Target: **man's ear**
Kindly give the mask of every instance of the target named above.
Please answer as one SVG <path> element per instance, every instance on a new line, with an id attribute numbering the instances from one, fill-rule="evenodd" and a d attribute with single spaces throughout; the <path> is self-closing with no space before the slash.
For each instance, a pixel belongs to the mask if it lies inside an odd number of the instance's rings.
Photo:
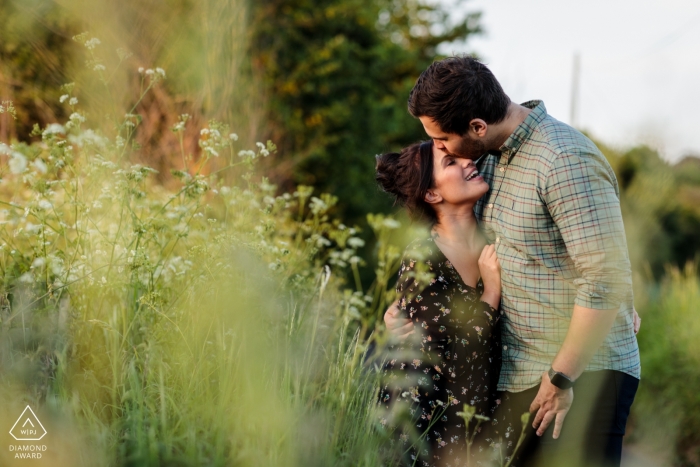
<path id="1" fill-rule="evenodd" d="M 482 138 L 487 134 L 488 125 L 483 119 L 475 118 L 470 121 L 468 131 L 472 133 L 477 137 Z"/>
<path id="2" fill-rule="evenodd" d="M 426 193 L 424 199 L 427 203 L 432 204 L 436 204 L 442 201 L 443 199 L 441 195 L 436 191 L 433 189 L 429 189 Z"/>

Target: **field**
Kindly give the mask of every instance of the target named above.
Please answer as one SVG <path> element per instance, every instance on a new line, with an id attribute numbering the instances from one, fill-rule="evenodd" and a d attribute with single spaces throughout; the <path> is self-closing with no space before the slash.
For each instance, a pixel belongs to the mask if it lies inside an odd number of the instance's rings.
<path id="1" fill-rule="evenodd" d="M 397 414 L 381 413 L 375 403 L 379 383 L 377 370 L 387 338 L 380 319 L 391 300 L 402 247 L 421 230 L 400 215 L 366 212 L 359 218 L 337 193 L 322 193 L 315 186 L 270 180 L 289 155 L 271 141 L 256 141 L 263 99 L 247 103 L 222 80 L 209 80 L 217 96 L 235 94 L 237 114 L 226 121 L 180 112 L 164 85 L 171 78 L 168 68 L 135 66 L 126 50 L 111 62 L 100 55 L 107 41 L 86 33 L 74 37 L 89 63 L 78 80 L 53 91 L 56 105 L 63 109 L 54 122 L 37 124 L 28 139 L 7 138 L 0 145 L 0 273 L 0 398 L 0 465 L 22 465 L 9 431 L 26 405 L 30 405 L 47 431 L 41 466 L 187 466 L 191 465 L 290 466 L 394 466 L 400 449 L 383 421 Z M 642 353 L 643 380 L 628 428 L 628 442 L 675 465 L 700 465 L 700 343 L 700 280 L 696 262 L 677 261 L 676 248 L 659 226 L 658 214 L 680 185 L 671 167 L 652 165 L 645 148 L 624 152 L 603 148 L 624 185 L 623 208 L 635 270 L 635 305 L 643 319 L 639 340 Z M 3 99 L 0 118 L 20 124 L 30 110 Z M 256 85 L 240 75 L 238 83 L 251 94 Z M 109 78 L 116 74 L 126 78 L 116 87 Z M 693 180 L 682 193 L 693 200 Z M 159 108 L 155 118 L 146 111 Z"/>

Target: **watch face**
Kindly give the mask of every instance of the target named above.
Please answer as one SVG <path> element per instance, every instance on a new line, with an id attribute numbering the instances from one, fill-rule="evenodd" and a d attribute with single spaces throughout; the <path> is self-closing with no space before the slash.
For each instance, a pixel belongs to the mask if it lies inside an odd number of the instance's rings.
<path id="1" fill-rule="evenodd" d="M 557 373 L 555 373 L 553 377 L 550 378 L 552 383 L 552 384 L 561 389 L 567 389 L 573 386 L 573 383 L 568 379 L 561 374 Z"/>

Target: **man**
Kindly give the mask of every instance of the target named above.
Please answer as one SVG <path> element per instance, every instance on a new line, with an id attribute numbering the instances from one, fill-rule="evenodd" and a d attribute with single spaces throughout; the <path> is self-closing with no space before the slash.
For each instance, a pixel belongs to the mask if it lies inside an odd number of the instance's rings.
<path id="1" fill-rule="evenodd" d="M 633 308 L 631 271 L 620 209 L 618 185 L 613 171 L 597 147 L 580 132 L 548 115 L 542 101 L 513 104 L 488 68 L 473 58 L 464 55 L 435 62 L 421 74 L 409 96 L 408 107 L 412 115 L 419 119 L 436 146 L 454 156 L 478 160 L 479 169 L 491 188 L 474 209 L 486 235 L 495 244 L 502 270 L 503 364 L 499 386 L 503 403 L 499 417 L 510 417 L 518 431 L 522 412 L 532 412 L 526 443 L 519 451 L 520 465 L 619 465 L 626 421 L 640 378 L 639 353 L 635 334 L 636 314 Z M 385 323 L 395 336 L 405 336 L 412 327 L 393 305 L 385 314 Z"/>

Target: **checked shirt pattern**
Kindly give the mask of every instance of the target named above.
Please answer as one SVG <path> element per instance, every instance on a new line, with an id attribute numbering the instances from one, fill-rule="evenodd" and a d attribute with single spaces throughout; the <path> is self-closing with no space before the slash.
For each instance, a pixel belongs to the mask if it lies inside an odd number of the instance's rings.
<path id="1" fill-rule="evenodd" d="M 575 129 L 549 116 L 542 101 L 532 101 L 522 104 L 533 110 L 501 147 L 499 154 L 487 154 L 476 163 L 491 189 L 476 205 L 475 212 L 487 236 L 495 243 L 502 270 L 502 344 L 503 364 L 498 390 L 517 392 L 536 386 L 559 350 L 567 332 L 574 304 L 593 309 L 618 309 L 617 318 L 610 333 L 585 371 L 609 369 L 640 377 L 639 350 L 633 328 L 633 303 L 631 270 L 620 207 L 618 186 L 613 170 L 593 142 Z"/>

